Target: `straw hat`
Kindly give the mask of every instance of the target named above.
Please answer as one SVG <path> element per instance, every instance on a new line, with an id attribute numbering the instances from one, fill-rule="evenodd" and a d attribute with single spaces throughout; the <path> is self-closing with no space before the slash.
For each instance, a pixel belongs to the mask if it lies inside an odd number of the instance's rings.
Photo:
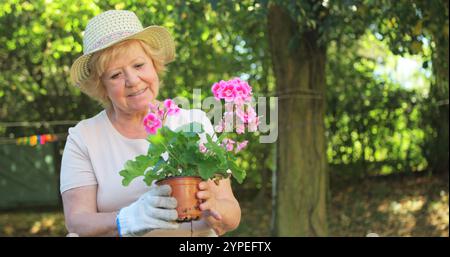
<path id="1" fill-rule="evenodd" d="M 101 50 L 128 39 L 140 39 L 147 43 L 150 47 L 162 50 L 163 56 L 165 56 L 165 63 L 169 63 L 175 59 L 175 48 L 174 41 L 168 30 L 160 26 L 150 26 L 144 29 L 141 23 L 135 14 L 131 11 L 117 10 L 111 10 L 100 14 L 89 21 L 84 32 L 83 47 L 83 55 L 75 60 L 71 67 L 70 74 L 71 80 L 77 85 L 81 82 L 89 77 L 88 62 L 92 54 Z"/>

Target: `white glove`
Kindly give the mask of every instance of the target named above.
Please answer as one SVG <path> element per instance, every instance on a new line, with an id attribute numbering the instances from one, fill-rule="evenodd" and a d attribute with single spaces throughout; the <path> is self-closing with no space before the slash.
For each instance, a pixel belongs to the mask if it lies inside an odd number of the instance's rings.
<path id="1" fill-rule="evenodd" d="M 176 229 L 180 226 L 172 221 L 176 220 L 178 215 L 176 210 L 177 202 L 174 197 L 170 197 L 171 189 L 170 185 L 165 185 L 159 186 L 155 184 L 151 186 L 149 191 L 145 193 L 135 202 L 128 206 L 123 208 L 120 210 L 116 220 L 119 236 L 139 236 L 155 229 Z"/>

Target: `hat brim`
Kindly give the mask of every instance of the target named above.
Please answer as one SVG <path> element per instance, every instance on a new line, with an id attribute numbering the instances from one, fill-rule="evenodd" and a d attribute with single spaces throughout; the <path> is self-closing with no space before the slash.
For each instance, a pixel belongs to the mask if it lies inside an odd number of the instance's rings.
<path id="1" fill-rule="evenodd" d="M 88 54 L 85 54 L 76 59 L 72 65 L 70 71 L 70 78 L 72 82 L 76 85 L 78 85 L 89 77 L 90 73 L 88 67 L 88 63 L 92 55 L 97 52 L 117 44 L 126 40 L 134 39 L 138 39 L 143 41 L 153 48 L 157 49 L 161 49 L 164 57 L 164 63 L 166 64 L 172 62 L 175 58 L 175 44 L 173 39 L 170 33 L 166 28 L 159 26 L 152 25 L 146 28 L 135 34 L 126 37 L 121 39 L 102 46 L 96 49 Z"/>

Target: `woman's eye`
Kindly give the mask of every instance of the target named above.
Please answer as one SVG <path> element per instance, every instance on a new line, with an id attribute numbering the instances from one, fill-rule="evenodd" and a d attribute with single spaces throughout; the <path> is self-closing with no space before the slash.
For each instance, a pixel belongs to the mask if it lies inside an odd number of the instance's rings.
<path id="1" fill-rule="evenodd" d="M 113 79 L 117 79 L 119 77 L 120 73 L 116 73 L 114 74 L 109 78 Z"/>
<path id="2" fill-rule="evenodd" d="M 136 63 L 135 68 L 139 68 L 145 65 L 143 64 L 145 63 L 139 63 L 141 64 L 137 64 Z"/>

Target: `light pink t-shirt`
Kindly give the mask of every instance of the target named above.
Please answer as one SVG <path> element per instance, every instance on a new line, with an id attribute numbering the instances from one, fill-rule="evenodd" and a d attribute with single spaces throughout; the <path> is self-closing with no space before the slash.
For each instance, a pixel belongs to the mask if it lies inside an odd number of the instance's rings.
<path id="1" fill-rule="evenodd" d="M 125 137 L 114 128 L 107 115 L 105 110 L 93 117 L 82 121 L 74 127 L 70 128 L 62 159 L 60 182 L 60 189 L 61 193 L 70 189 L 84 186 L 97 185 L 97 204 L 98 212 L 111 212 L 116 211 L 131 204 L 149 189 L 141 177 L 135 179 L 126 187 L 122 185 L 122 178 L 119 174 L 127 160 L 134 159 L 137 155 L 146 154 L 150 143 L 144 139 L 130 139 Z M 213 126 L 203 111 L 198 109 L 189 110 L 181 109 L 178 115 L 168 117 L 166 124 L 169 128 L 174 129 L 193 121 L 203 124 L 205 132 L 212 136 L 214 132 Z M 181 223 L 179 230 L 154 230 L 146 235 L 150 236 L 191 236 L 191 223 Z M 203 220 L 193 221 L 193 236 L 217 236 L 213 230 Z M 201 137 L 202 141 L 206 141 L 206 137 L 203 133 Z"/>

